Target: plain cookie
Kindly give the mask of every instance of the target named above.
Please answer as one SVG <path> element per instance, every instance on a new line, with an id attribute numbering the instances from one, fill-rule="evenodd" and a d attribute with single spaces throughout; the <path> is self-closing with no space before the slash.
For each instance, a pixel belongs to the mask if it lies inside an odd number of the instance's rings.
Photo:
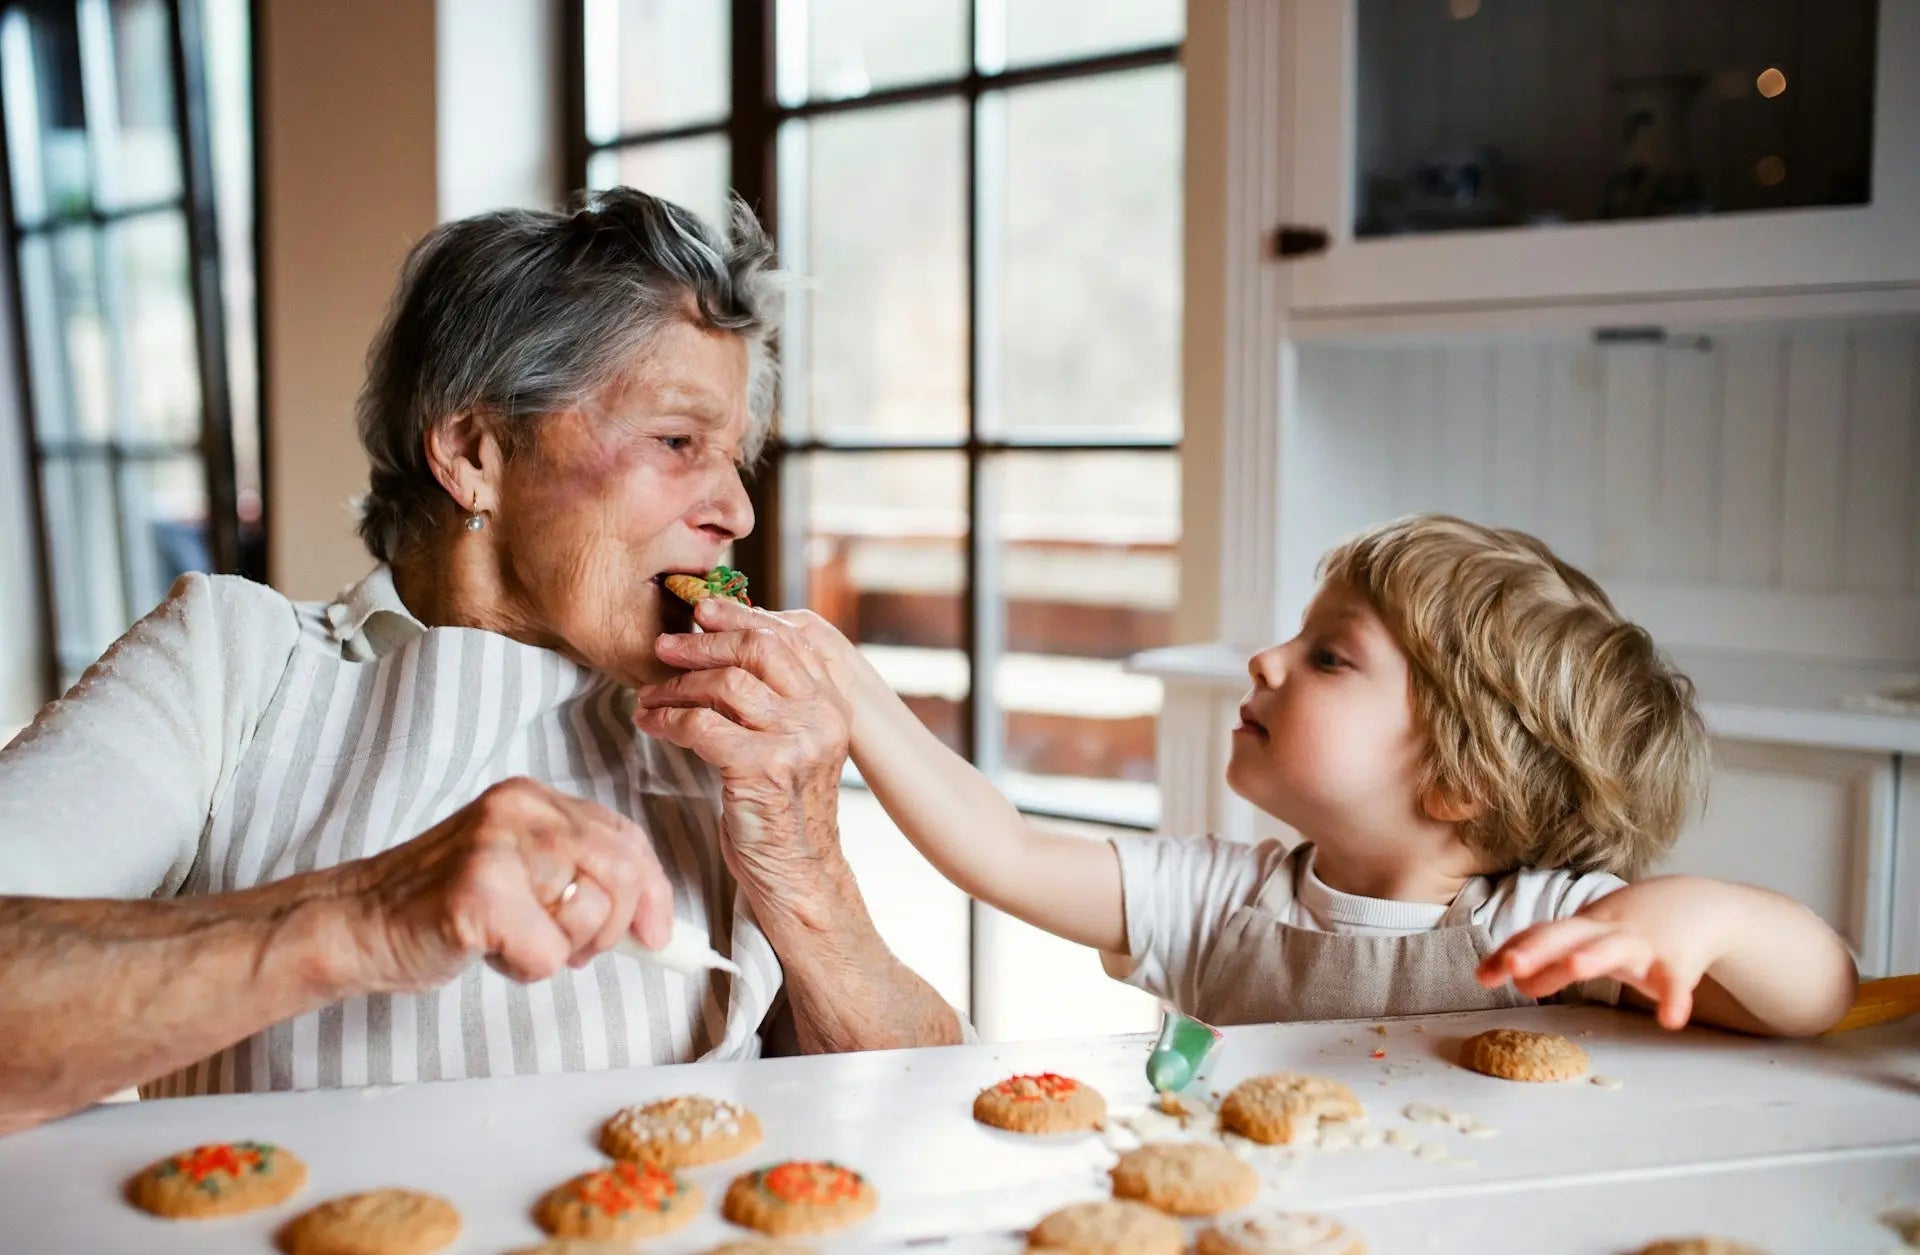
<path id="1" fill-rule="evenodd" d="M 1252 1077 L 1235 1087 L 1222 1102 L 1219 1115 L 1223 1128 L 1263 1144 L 1287 1144 L 1315 1132 L 1323 1121 L 1360 1121 L 1365 1113 L 1358 1099 L 1346 1085 L 1332 1079 L 1297 1073 L 1275 1073 Z"/>
<path id="2" fill-rule="evenodd" d="M 1111 1171 L 1114 1197 L 1136 1200 L 1172 1214 L 1186 1216 L 1211 1215 L 1250 1204 L 1257 1194 L 1259 1181 L 1254 1169 L 1221 1145 L 1215 1143 L 1167 1142 L 1147 1145 L 1124 1154 Z"/>
<path id="3" fill-rule="evenodd" d="M 137 1207 L 166 1218 L 197 1218 L 233 1215 L 275 1206 L 294 1195 L 307 1181 L 307 1168 L 296 1156 L 271 1144 L 245 1141 L 202 1145 L 151 1164 L 132 1179 L 127 1193 Z"/>
<path id="4" fill-rule="evenodd" d="M 1469 1038 L 1462 1047 L 1461 1064 L 1471 1070 L 1502 1079 L 1525 1082 L 1557 1082 L 1575 1079 L 1586 1074 L 1589 1064 L 1587 1055 L 1578 1045 L 1561 1036 L 1524 1030 L 1501 1028 L 1486 1031 Z"/>
<path id="5" fill-rule="evenodd" d="M 979 1092 L 973 1104 L 975 1121 L 1008 1131 L 1030 1134 L 1076 1133 L 1100 1128 L 1106 1119 L 1106 1104 L 1099 1092 L 1071 1078 L 1049 1073 L 1013 1076 Z"/>
<path id="6" fill-rule="evenodd" d="M 630 1241 L 676 1230 L 693 1219 L 704 1200 L 699 1188 L 675 1176 L 671 1171 L 656 1164 L 619 1161 L 609 1166 L 580 1175 L 551 1190 L 540 1202 L 535 1213 L 540 1225 L 556 1236 Z"/>
<path id="7" fill-rule="evenodd" d="M 1767 1255 L 1765 1251 L 1728 1239 L 1709 1236 L 1696 1236 L 1678 1239 L 1661 1239 L 1641 1248 L 1633 1255 Z"/>
<path id="8" fill-rule="evenodd" d="M 734 1157 L 757 1145 L 762 1139 L 762 1126 L 756 1114 L 734 1103 L 698 1096 L 682 1096 L 622 1109 L 604 1123 L 600 1139 L 601 1148 L 614 1159 L 654 1163 L 668 1168 L 697 1166 Z"/>
<path id="9" fill-rule="evenodd" d="M 437 1196 L 403 1189 L 385 1189 L 334 1198 L 296 1217 L 287 1228 L 287 1247 L 292 1255 L 429 1255 L 453 1242 L 460 1232 L 460 1217 L 450 1202 Z"/>
<path id="10" fill-rule="evenodd" d="M 1180 1224 L 1153 1208 L 1137 1202 L 1116 1200 L 1075 1204 L 1056 1210 L 1041 1220 L 1028 1234 L 1028 1250 L 1070 1252 L 1076 1255 L 1176 1255 L 1185 1249 L 1185 1232 Z"/>
<path id="11" fill-rule="evenodd" d="M 1195 1247 L 1196 1255 L 1366 1255 L 1364 1243 L 1335 1219 L 1298 1212 L 1264 1211 L 1219 1221 L 1201 1233 Z"/>
<path id="12" fill-rule="evenodd" d="M 847 1227 L 871 1215 L 878 1205 L 873 1187 L 859 1174 L 829 1161 L 787 1161 L 737 1177 L 728 1188 L 721 1212 L 731 1222 L 775 1236 L 825 1232 Z"/>

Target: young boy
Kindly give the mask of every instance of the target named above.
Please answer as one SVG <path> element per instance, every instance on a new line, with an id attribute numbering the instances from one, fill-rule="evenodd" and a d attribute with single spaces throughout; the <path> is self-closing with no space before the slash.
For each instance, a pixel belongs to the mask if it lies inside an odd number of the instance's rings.
<path id="1" fill-rule="evenodd" d="M 970 765 L 939 743 L 839 634 L 813 615 L 787 615 L 851 700 L 853 758 L 888 813 L 936 868 L 969 894 L 1051 933 L 1100 949 L 1107 971 L 1212 1024 L 1376 1017 L 1510 1007 L 1561 994 L 1653 1007 L 1669 1029 L 1694 1019 L 1755 1033 L 1810 1036 L 1832 1026 L 1849 1007 L 1858 982 L 1847 947 L 1811 910 L 1771 892 L 1691 876 L 1627 881 L 1666 853 L 1703 790 L 1709 751 L 1689 682 L 1663 662 L 1645 631 L 1624 620 L 1597 586 L 1527 535 L 1426 515 L 1378 526 L 1329 552 L 1299 636 L 1255 654 L 1226 775 L 1230 788 L 1305 837 L 1296 848 L 1153 835 L 1094 842 L 1035 829 Z M 641 696 L 644 705 L 698 704 L 701 681 L 686 677 Z M 701 612 L 705 627 L 755 626 L 727 608 Z"/>

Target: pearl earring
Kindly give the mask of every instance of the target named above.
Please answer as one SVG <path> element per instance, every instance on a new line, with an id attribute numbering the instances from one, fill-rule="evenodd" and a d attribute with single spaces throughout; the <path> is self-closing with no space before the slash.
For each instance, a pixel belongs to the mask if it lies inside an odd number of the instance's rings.
<path id="1" fill-rule="evenodd" d="M 486 526 L 485 516 L 479 511 L 477 491 L 474 495 L 471 510 L 464 522 L 465 529 L 470 532 L 478 532 Z"/>

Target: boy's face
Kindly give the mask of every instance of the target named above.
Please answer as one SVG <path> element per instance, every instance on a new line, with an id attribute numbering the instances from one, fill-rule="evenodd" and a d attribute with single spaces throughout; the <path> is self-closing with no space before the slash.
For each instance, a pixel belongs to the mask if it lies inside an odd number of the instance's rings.
<path id="1" fill-rule="evenodd" d="M 1299 636 L 1254 655 L 1248 666 L 1254 683 L 1234 732 L 1226 779 L 1235 792 L 1318 842 L 1336 835 L 1390 834 L 1422 818 L 1414 791 L 1425 738 L 1412 709 L 1408 658 L 1366 597 L 1342 585 L 1326 584 L 1308 607 Z"/>

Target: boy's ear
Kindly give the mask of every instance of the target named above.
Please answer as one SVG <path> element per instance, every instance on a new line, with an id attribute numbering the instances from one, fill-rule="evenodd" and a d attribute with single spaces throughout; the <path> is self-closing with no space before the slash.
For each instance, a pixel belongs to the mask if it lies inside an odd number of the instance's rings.
<path id="1" fill-rule="evenodd" d="M 1440 823 L 1457 824 L 1469 822 L 1480 817 L 1483 809 L 1477 801 L 1459 797 L 1443 787 L 1436 784 L 1424 791 L 1420 799 L 1421 808 L 1428 818 Z"/>

